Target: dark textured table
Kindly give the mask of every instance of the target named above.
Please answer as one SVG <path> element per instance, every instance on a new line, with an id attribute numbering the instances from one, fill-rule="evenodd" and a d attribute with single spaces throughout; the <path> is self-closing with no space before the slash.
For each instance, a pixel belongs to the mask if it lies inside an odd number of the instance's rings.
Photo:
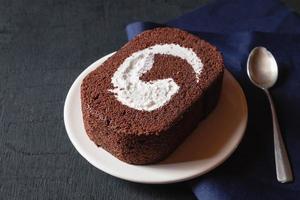
<path id="1" fill-rule="evenodd" d="M 195 199 L 190 189 L 184 183 L 168 185 L 147 185 L 132 183 L 115 178 L 100 171 L 92 166 L 78 154 L 67 137 L 63 122 L 63 110 L 64 100 L 69 88 L 76 77 L 91 63 L 101 57 L 117 49 L 127 41 L 124 28 L 127 23 L 137 20 L 164 22 L 208 1 L 184 1 L 132 0 L 106 1 L 102 0 L 88 1 L 77 0 L 73 1 L 62 0 L 52 1 L 0 0 L 0 155 L 0 199 L 124 199 Z M 289 5 L 299 10 L 299 0 L 288 1 Z"/>

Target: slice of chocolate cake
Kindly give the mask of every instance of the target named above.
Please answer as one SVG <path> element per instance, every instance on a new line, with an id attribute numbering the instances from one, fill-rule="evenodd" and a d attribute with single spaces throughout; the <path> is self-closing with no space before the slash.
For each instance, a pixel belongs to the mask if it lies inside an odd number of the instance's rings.
<path id="1" fill-rule="evenodd" d="M 219 97 L 222 81 L 224 66 L 222 56 L 215 47 L 193 35 L 175 28 L 159 28 L 143 32 L 125 45 L 95 70 L 85 77 L 81 86 L 81 100 L 84 124 L 88 135 L 95 144 L 102 147 L 120 160 L 133 164 L 147 164 L 157 162 L 167 157 L 192 131 L 197 125 L 216 105 Z"/>

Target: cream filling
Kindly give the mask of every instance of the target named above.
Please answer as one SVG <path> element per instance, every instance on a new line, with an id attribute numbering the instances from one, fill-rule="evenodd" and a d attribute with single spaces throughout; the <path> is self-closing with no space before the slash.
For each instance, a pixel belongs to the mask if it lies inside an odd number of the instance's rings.
<path id="1" fill-rule="evenodd" d="M 116 99 L 124 105 L 137 110 L 146 111 L 152 111 L 163 106 L 178 92 L 180 88 L 172 78 L 162 79 L 146 82 L 139 79 L 145 73 L 151 69 L 154 63 L 154 55 L 159 54 L 175 56 L 185 60 L 191 65 L 196 75 L 197 82 L 199 81 L 199 77 L 202 71 L 203 65 L 200 59 L 192 49 L 183 47 L 177 44 L 157 44 L 136 52 L 131 55 L 124 60 L 112 77 L 111 81 L 115 89 L 108 90 L 114 93 Z"/>

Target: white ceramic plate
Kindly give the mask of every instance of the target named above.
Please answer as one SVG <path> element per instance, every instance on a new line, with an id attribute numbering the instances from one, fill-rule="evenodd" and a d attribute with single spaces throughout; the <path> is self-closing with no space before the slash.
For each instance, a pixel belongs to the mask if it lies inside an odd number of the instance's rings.
<path id="1" fill-rule="evenodd" d="M 167 183 L 172 183 L 187 180 L 201 175 L 213 169 L 225 161 L 233 152 L 237 147 L 240 142 L 246 128 L 248 112 L 246 100 L 243 92 L 237 81 L 233 77 L 227 70 L 225 71 L 221 96 L 218 104 L 214 111 L 205 120 L 201 122 L 196 130 L 177 148 L 175 152 L 162 162 L 153 165 L 137 166 L 128 164 L 119 160 L 101 148 L 98 148 L 88 137 L 84 128 L 81 109 L 80 96 L 80 86 L 83 79 L 87 74 L 99 66 L 113 53 L 100 59 L 85 69 L 75 81 L 69 91 L 65 102 L 64 111 L 64 119 L 66 130 L 71 141 L 79 153 L 90 163 L 97 168 L 116 177 L 134 182 L 158 184 Z"/>

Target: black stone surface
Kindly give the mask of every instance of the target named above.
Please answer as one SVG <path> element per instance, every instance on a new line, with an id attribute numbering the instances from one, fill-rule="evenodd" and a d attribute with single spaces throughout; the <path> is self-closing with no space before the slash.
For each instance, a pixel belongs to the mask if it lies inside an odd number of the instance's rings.
<path id="1" fill-rule="evenodd" d="M 72 1 L 62 0 L 32 0 L 0 0 L 0 199 L 98 199 L 128 199 L 132 200 L 141 199 L 195 199 L 188 185 L 183 183 L 167 185 L 147 185 L 128 182 L 110 176 L 93 167 L 78 154 L 67 137 L 63 122 L 63 107 L 65 98 L 69 88 L 77 76 L 90 64 L 106 54 L 116 50 L 126 42 L 126 36 L 124 30 L 126 24 L 136 20 L 143 20 L 161 22 L 168 20 L 207 2 L 207 0 L 174 1 L 164 0 L 130 0 L 107 1 L 101 0 L 90 1 L 76 0 Z M 300 2 L 296 0 L 289 0 L 289 5 L 300 11 Z"/>

